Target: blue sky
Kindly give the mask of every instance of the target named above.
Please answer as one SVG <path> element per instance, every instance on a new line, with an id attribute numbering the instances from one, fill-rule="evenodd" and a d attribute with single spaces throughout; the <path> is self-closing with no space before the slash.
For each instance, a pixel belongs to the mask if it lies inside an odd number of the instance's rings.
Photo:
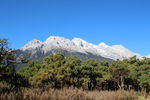
<path id="1" fill-rule="evenodd" d="M 48 37 L 52 35 L 58 36 L 62 36 L 66 38 L 72 39 L 74 37 L 78 37 L 95 44 L 99 44 L 100 42 L 104 42 L 109 45 L 120 44 L 133 51 L 142 54 L 140 55 L 145 55 L 150 54 L 150 0 L 0 0 L 0 38 L 8 38 L 10 42 L 10 46 L 13 48 L 19 48 L 28 42 L 33 39 L 38 39 L 44 41 Z"/>

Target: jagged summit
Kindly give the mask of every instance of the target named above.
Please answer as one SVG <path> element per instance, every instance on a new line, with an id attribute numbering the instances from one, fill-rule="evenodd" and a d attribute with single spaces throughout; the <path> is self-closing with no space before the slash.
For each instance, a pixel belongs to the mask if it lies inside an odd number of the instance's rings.
<path id="1" fill-rule="evenodd" d="M 114 59 L 114 60 L 118 59 L 122 59 L 131 57 L 135 55 L 140 58 L 141 56 L 138 54 L 134 53 L 123 46 L 121 45 L 116 45 L 110 46 L 106 44 L 103 42 L 98 45 L 93 44 L 79 38 L 74 38 L 71 40 L 67 39 L 63 37 L 55 36 L 51 36 L 46 39 L 46 41 L 42 42 L 36 39 L 33 40 L 27 44 L 22 48 L 20 50 L 26 51 L 26 50 L 30 51 L 29 50 L 32 52 L 33 50 L 35 54 L 36 52 L 36 50 L 41 51 L 44 53 L 50 52 L 50 51 L 54 49 L 57 50 L 64 50 L 70 52 L 77 52 L 79 53 L 88 55 L 89 53 L 93 55 L 100 56 L 107 58 Z"/>
<path id="2" fill-rule="evenodd" d="M 89 43 L 84 40 L 83 40 L 79 38 L 76 38 L 72 39 L 72 42 L 77 46 L 83 48 L 87 48 L 91 46 L 92 44 Z"/>
<path id="3" fill-rule="evenodd" d="M 102 42 L 97 46 L 102 47 L 106 47 L 104 48 L 111 47 L 109 46 L 103 42 Z"/>
<path id="4" fill-rule="evenodd" d="M 27 44 L 29 45 L 33 45 L 42 43 L 41 42 L 41 41 L 36 39 L 34 39 Z"/>
<path id="5" fill-rule="evenodd" d="M 72 40 L 75 44 L 76 42 L 79 43 L 88 43 L 86 41 L 80 38 L 73 38 Z"/>
<path id="6" fill-rule="evenodd" d="M 50 37 L 48 37 L 45 42 L 46 43 L 52 42 L 55 41 L 63 41 L 68 40 L 63 37 L 53 36 Z"/>
<path id="7" fill-rule="evenodd" d="M 40 40 L 34 39 L 31 41 L 23 47 L 20 49 L 23 50 L 32 49 L 37 47 L 41 45 L 42 43 Z"/>

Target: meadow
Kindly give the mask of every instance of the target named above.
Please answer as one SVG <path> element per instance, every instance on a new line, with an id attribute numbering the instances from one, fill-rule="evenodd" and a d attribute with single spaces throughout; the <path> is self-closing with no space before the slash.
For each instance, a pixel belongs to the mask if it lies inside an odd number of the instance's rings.
<path id="1" fill-rule="evenodd" d="M 81 89 L 71 88 L 64 88 L 59 90 L 57 89 L 49 89 L 45 90 L 43 89 L 39 89 L 35 88 L 37 89 L 23 89 L 18 92 L 14 92 L 6 93 L 0 95 L 0 100 L 138 100 L 138 97 L 136 92 L 132 91 L 126 91 L 122 90 L 114 91 L 86 91 Z"/>

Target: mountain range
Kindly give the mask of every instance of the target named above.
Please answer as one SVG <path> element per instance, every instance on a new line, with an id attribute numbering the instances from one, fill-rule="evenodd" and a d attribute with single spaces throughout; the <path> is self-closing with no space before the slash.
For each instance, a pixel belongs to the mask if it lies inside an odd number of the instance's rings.
<path id="1" fill-rule="evenodd" d="M 63 37 L 53 36 L 52 36 L 48 38 L 43 42 L 39 40 L 35 39 L 31 41 L 18 50 L 17 51 L 17 57 L 19 57 L 23 56 L 27 57 L 31 59 L 37 60 L 41 60 L 45 57 L 49 55 L 57 53 L 61 53 L 65 55 L 66 56 L 77 56 L 82 59 L 94 58 L 98 59 L 109 60 L 113 60 L 120 59 L 120 60 L 124 59 L 129 58 L 136 55 L 138 59 L 143 57 L 139 54 L 133 52 L 121 45 L 115 45 L 111 46 L 104 44 L 106 43 L 101 43 L 98 45 L 93 44 L 79 38 L 74 38 L 71 40 L 67 39 Z M 147 57 L 149 57 L 148 55 Z"/>

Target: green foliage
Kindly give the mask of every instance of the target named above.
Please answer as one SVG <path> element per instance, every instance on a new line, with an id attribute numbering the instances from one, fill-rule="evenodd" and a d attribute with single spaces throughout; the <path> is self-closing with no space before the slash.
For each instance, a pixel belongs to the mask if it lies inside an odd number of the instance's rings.
<path id="1" fill-rule="evenodd" d="M 128 65 L 125 60 L 121 61 L 117 60 L 118 61 L 114 61 L 111 65 L 110 70 L 109 68 L 110 73 L 112 76 L 112 80 L 114 80 L 117 84 L 120 89 L 123 89 L 124 87 L 124 82 L 127 77 L 129 74 Z"/>
<path id="2" fill-rule="evenodd" d="M 138 79 L 140 83 L 140 86 L 143 88 L 141 89 L 145 89 L 145 91 L 149 92 L 150 90 L 150 65 L 142 65 L 141 68 L 140 75 Z"/>
<path id="3" fill-rule="evenodd" d="M 99 61 L 92 59 L 86 60 L 88 61 L 83 62 L 79 59 L 76 57 L 65 57 L 61 54 L 56 54 L 51 56 L 44 58 L 43 62 L 31 61 L 29 62 L 27 66 L 21 69 L 18 73 L 21 75 L 25 76 L 29 81 L 30 85 L 35 86 L 45 87 L 60 88 L 67 86 L 67 87 L 72 86 L 76 87 L 90 90 L 97 89 L 105 89 L 109 90 L 124 89 L 133 89 L 138 91 L 141 90 L 145 90 L 149 92 L 150 82 L 150 77 L 149 79 L 150 73 L 150 59 L 146 58 L 142 60 L 136 59 L 136 56 L 129 59 L 113 61 L 111 64 L 106 61 Z"/>
<path id="4" fill-rule="evenodd" d="M 102 76 L 102 75 L 99 65 L 98 67 L 98 62 L 97 61 L 93 59 L 90 59 L 88 60 L 82 64 L 82 65 L 78 67 L 76 75 L 79 81 L 80 82 L 82 83 L 79 83 L 83 85 L 81 86 L 87 89 L 91 90 L 95 89 L 96 86 L 98 81 L 99 81 Z"/>
<path id="5" fill-rule="evenodd" d="M 26 66 L 22 68 L 18 71 L 19 74 L 28 78 L 32 77 L 37 74 L 41 67 L 41 64 L 39 62 L 35 61 L 29 61 L 27 65 L 28 66 Z"/>

